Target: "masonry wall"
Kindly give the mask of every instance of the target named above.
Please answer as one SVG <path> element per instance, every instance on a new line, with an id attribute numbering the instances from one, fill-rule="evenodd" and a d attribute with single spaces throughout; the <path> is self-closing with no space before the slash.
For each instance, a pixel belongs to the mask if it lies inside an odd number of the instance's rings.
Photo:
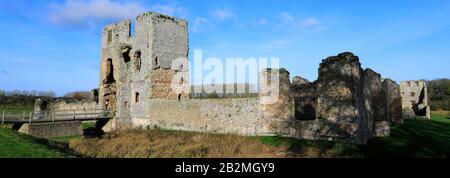
<path id="1" fill-rule="evenodd" d="M 69 136 L 82 135 L 83 133 L 83 129 L 80 121 L 72 121 L 68 122 L 64 122 L 46 123 L 42 123 L 24 124 L 20 127 L 18 131 L 22 133 L 36 137 L 42 138 L 61 137 Z"/>
<path id="2" fill-rule="evenodd" d="M 389 120 L 393 123 L 397 124 L 401 124 L 403 123 L 402 110 L 402 98 L 400 94 L 400 92 L 399 85 L 394 81 L 390 79 L 384 79 L 382 84 L 383 86 L 383 90 L 386 94 L 386 104 L 388 112 L 387 113 L 388 120 Z"/>
<path id="3" fill-rule="evenodd" d="M 80 113 L 93 112 L 93 110 L 99 110 L 103 108 L 94 100 L 89 100 L 87 99 L 83 100 L 67 99 L 49 100 L 45 100 L 37 99 L 35 103 L 35 105 L 33 115 L 33 119 L 48 119 L 54 116 L 52 115 L 55 114 L 69 114 Z M 70 117 L 72 116 L 68 116 L 66 117 Z M 98 112 L 100 111 L 95 111 Z"/>
<path id="4" fill-rule="evenodd" d="M 260 101 L 256 98 L 252 98 L 250 99 L 213 99 L 197 100 L 199 99 L 178 101 L 174 100 L 156 99 L 150 101 L 150 118 L 142 119 L 133 119 L 133 127 L 144 127 L 169 129 L 204 132 L 219 133 L 232 133 L 244 135 L 264 135 L 271 134 L 269 127 L 263 119 Z"/>
<path id="5" fill-rule="evenodd" d="M 403 118 L 416 118 L 431 119 L 430 111 L 430 107 L 428 103 L 428 94 L 426 82 L 422 80 L 416 81 L 407 81 L 401 82 L 400 86 L 400 90 L 402 99 L 402 108 Z"/>

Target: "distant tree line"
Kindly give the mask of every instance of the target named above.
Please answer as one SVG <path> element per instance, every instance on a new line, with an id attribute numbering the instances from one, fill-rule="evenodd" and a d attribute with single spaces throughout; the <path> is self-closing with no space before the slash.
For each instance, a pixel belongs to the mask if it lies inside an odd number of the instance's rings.
<path id="1" fill-rule="evenodd" d="M 90 93 L 92 92 L 84 91 L 76 91 L 74 92 L 70 92 L 65 94 L 64 97 L 65 98 L 70 98 L 78 100 L 89 99 L 90 99 L 92 94 Z"/>
<path id="2" fill-rule="evenodd" d="M 55 92 L 51 91 L 47 91 L 27 90 L 14 90 L 8 91 L 0 90 L 0 97 L 16 97 L 20 96 L 29 97 L 56 97 Z"/>
<path id="3" fill-rule="evenodd" d="M 2 110 L 31 111 L 37 98 L 51 99 L 55 97 L 55 93 L 52 91 L 44 91 L 30 90 L 32 91 L 26 90 L 12 90 L 10 91 L 0 90 L 0 110 Z"/>
<path id="4" fill-rule="evenodd" d="M 430 102 L 431 108 L 433 110 L 449 110 L 450 112 L 450 79 L 439 79 L 435 80 L 427 81 L 428 89 L 428 94 Z"/>

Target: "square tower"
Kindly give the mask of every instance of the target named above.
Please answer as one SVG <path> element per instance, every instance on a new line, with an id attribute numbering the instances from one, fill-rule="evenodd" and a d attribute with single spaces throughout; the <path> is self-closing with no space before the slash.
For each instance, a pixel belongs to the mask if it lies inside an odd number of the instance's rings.
<path id="1" fill-rule="evenodd" d="M 127 20 L 107 26 L 103 29 L 102 38 L 101 67 L 99 94 L 99 101 L 103 108 L 115 112 L 115 120 L 113 128 L 120 128 L 133 126 L 135 120 L 144 120 L 149 119 L 150 106 L 149 104 L 151 99 L 179 100 L 187 99 L 189 95 L 188 91 L 179 89 L 173 86 L 183 86 L 188 84 L 188 39 L 187 22 L 183 20 L 156 13 L 148 12 L 137 17 L 133 36 L 131 32 L 131 21 Z"/>

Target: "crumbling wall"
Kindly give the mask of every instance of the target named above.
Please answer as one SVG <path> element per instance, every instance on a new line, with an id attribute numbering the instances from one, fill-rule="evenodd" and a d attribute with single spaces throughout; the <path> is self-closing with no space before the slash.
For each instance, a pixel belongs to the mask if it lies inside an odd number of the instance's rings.
<path id="1" fill-rule="evenodd" d="M 318 101 L 318 118 L 324 121 L 334 128 L 328 134 L 335 137 L 340 137 L 353 139 L 353 142 L 361 143 L 365 143 L 370 136 L 370 121 L 364 116 L 363 97 L 363 84 L 362 86 L 363 73 L 359 59 L 359 58 L 351 53 L 342 53 L 338 55 L 326 58 L 320 65 L 319 72 L 319 77 L 317 83 L 317 89 L 319 94 Z"/>
<path id="2" fill-rule="evenodd" d="M 341 54 L 324 59 L 320 65 L 318 81 L 310 82 L 300 77 L 294 77 L 291 92 L 291 97 L 294 98 L 294 117 L 291 121 L 289 126 L 280 132 L 283 135 L 306 139 L 315 139 L 338 140 L 356 143 L 364 143 L 373 136 L 388 136 L 390 133 L 390 122 L 388 118 L 388 111 L 386 106 L 387 100 L 386 92 L 382 88 L 381 76 L 377 73 L 369 69 L 363 71 L 358 57 L 350 53 L 341 53 Z"/>
<path id="3" fill-rule="evenodd" d="M 275 132 L 282 134 L 282 131 L 287 129 L 291 124 L 294 119 L 294 99 L 291 94 L 291 88 L 292 86 L 290 81 L 289 72 L 285 69 L 266 69 L 260 72 L 258 93 L 264 118 L 266 121 L 265 127 L 269 128 Z"/>
<path id="4" fill-rule="evenodd" d="M 367 118 L 369 122 L 369 126 L 370 132 L 375 131 L 375 135 L 379 137 L 384 136 L 390 136 L 390 121 L 388 120 L 387 105 L 386 106 L 387 100 L 387 96 L 385 92 L 382 88 L 382 84 L 381 75 L 370 69 L 366 69 L 364 72 L 364 89 L 365 93 L 366 101 L 365 105 L 369 105 L 371 106 L 366 106 L 367 110 Z M 371 127 L 373 122 L 373 128 Z"/>
<path id="5" fill-rule="evenodd" d="M 430 112 L 430 106 L 428 102 L 428 94 L 426 82 L 422 80 L 416 81 L 407 81 L 401 82 L 400 86 L 400 90 L 402 99 L 402 108 L 403 118 L 414 118 L 431 119 Z"/>
<path id="6" fill-rule="evenodd" d="M 47 116 L 49 119 L 54 112 L 63 113 L 70 113 L 68 114 L 77 113 L 86 113 L 86 111 L 99 110 L 103 109 L 102 108 L 95 100 L 89 99 L 80 100 L 64 98 L 60 98 L 62 99 L 51 100 L 47 100 L 37 99 L 35 103 L 34 110 L 34 119 L 43 119 Z"/>
<path id="7" fill-rule="evenodd" d="M 124 93 L 120 90 L 121 85 L 129 83 L 128 81 L 123 79 L 126 74 L 124 74 L 123 66 L 125 62 L 124 55 L 131 47 L 130 43 L 131 39 L 131 33 L 130 29 L 131 25 L 131 20 L 126 20 L 121 22 L 107 26 L 103 29 L 102 36 L 102 43 L 101 58 L 100 73 L 99 96 L 99 102 L 104 109 L 107 109 L 112 111 L 116 111 L 117 107 L 117 93 Z M 129 57 L 127 56 L 125 58 Z"/>
<path id="8" fill-rule="evenodd" d="M 102 35 L 101 80 L 99 90 L 99 103 L 104 108 L 115 112 L 116 116 L 108 125 L 113 129 L 127 128 L 132 127 L 132 123 L 134 119 L 144 119 L 150 117 L 150 99 L 165 99 L 178 100 L 187 99 L 189 95 L 188 92 L 172 91 L 172 84 L 186 84 L 189 82 L 188 73 L 188 66 L 183 64 L 187 64 L 188 44 L 188 33 L 186 21 L 155 13 L 148 12 L 140 15 L 136 18 L 135 33 L 131 37 L 131 21 L 127 20 L 105 27 Z M 183 63 L 175 67 L 172 64 L 180 59 Z M 181 81 L 174 81 L 176 79 Z"/>
<path id="9" fill-rule="evenodd" d="M 387 114 L 388 120 L 390 120 L 392 123 L 401 124 L 403 123 L 402 112 L 402 98 L 400 94 L 400 92 L 399 85 L 394 81 L 390 79 L 384 79 L 382 84 L 383 88 L 383 90 L 386 94 L 386 105 L 388 110 Z"/>

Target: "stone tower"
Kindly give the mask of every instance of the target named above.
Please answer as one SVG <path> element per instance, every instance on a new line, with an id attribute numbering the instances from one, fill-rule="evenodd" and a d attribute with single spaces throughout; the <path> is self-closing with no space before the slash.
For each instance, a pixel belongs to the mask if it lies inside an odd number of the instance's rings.
<path id="1" fill-rule="evenodd" d="M 115 112 L 116 116 L 112 123 L 111 128 L 117 128 L 128 127 L 132 125 L 134 120 L 145 119 L 149 118 L 150 107 L 149 103 L 150 99 L 159 99 L 180 100 L 188 98 L 188 93 L 181 91 L 174 91 L 172 86 L 175 84 L 186 84 L 189 80 L 187 75 L 188 73 L 187 59 L 188 55 L 188 33 L 186 21 L 160 14 L 148 12 L 137 17 L 134 32 L 132 36 L 131 21 L 127 20 L 107 26 L 103 29 L 102 38 L 101 67 L 99 94 L 99 102 L 104 108 Z"/>

